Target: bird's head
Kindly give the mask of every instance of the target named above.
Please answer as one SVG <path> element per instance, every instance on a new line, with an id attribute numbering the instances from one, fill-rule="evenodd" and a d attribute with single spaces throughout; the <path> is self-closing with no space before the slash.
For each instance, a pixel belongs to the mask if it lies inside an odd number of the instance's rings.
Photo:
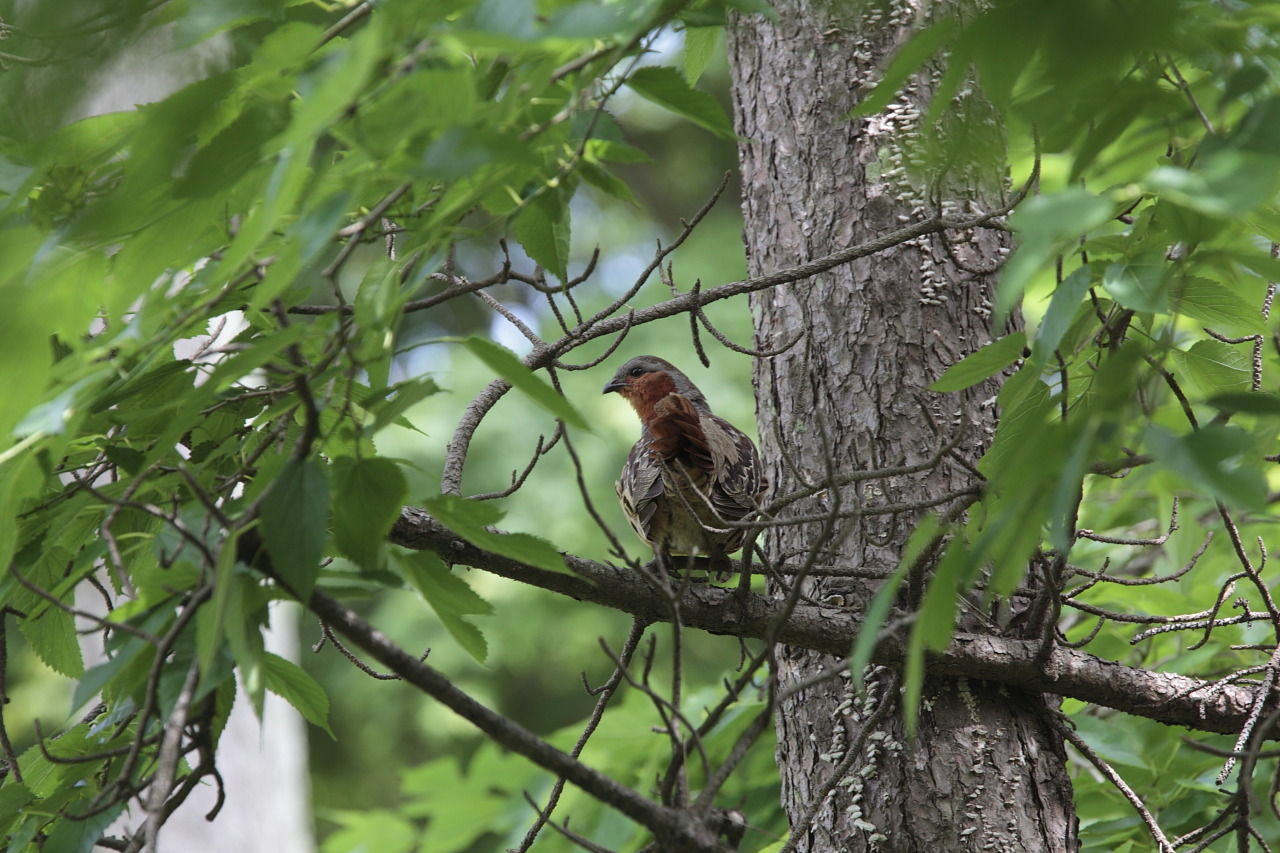
<path id="1" fill-rule="evenodd" d="M 633 358 L 621 366 L 604 388 L 603 393 L 617 393 L 630 402 L 643 420 L 656 402 L 671 393 L 676 393 L 685 397 L 701 412 L 710 413 L 710 408 L 704 396 L 684 374 L 667 361 L 655 356 L 646 355 Z"/>

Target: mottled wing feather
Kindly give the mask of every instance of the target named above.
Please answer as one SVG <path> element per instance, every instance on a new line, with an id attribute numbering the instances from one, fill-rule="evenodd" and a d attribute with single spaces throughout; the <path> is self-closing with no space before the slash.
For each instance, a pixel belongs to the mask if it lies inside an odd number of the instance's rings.
<path id="1" fill-rule="evenodd" d="M 650 451 L 648 435 L 643 437 L 632 447 L 615 488 L 620 502 L 633 528 L 642 540 L 655 542 L 657 531 L 651 530 L 658 500 L 663 494 L 661 466 Z"/>
<path id="2" fill-rule="evenodd" d="M 755 448 L 749 437 L 722 419 L 709 415 L 704 417 L 705 429 L 715 459 L 717 476 L 712 485 L 708 496 L 712 505 L 725 521 L 738 522 L 750 513 L 765 490 L 761 461 Z"/>

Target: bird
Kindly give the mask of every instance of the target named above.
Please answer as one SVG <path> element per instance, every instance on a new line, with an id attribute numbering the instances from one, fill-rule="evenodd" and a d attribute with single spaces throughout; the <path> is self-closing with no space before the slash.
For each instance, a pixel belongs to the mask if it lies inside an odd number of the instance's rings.
<path id="1" fill-rule="evenodd" d="M 671 572 L 671 554 L 707 556 L 712 569 L 722 580 L 730 564 L 727 555 L 743 547 L 748 530 L 736 525 L 755 510 L 768 488 L 757 448 L 746 434 L 712 412 L 704 394 L 677 368 L 662 358 L 645 354 L 626 361 L 604 387 L 603 394 L 617 393 L 631 404 L 641 421 L 641 437 L 631 449 L 616 485 L 617 496 L 631 525 L 640 538 L 653 548 L 660 566 Z"/>

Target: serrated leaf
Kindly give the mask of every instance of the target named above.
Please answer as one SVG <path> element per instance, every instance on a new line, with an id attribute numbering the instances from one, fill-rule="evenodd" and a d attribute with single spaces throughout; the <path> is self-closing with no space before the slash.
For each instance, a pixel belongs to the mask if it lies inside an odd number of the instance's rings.
<path id="1" fill-rule="evenodd" d="M 547 192 L 533 199 L 515 220 L 516 237 L 530 257 L 565 283 L 568 279 L 567 270 L 570 236 L 570 222 L 568 205 L 560 201 L 559 194 Z"/>
<path id="2" fill-rule="evenodd" d="M 337 740 L 328 724 L 329 700 L 325 691 L 313 677 L 296 664 L 270 652 L 265 652 L 262 657 L 262 669 L 266 689 L 286 700 L 311 724 L 324 730 L 332 739 Z"/>
<path id="3" fill-rule="evenodd" d="M 1015 332 L 984 346 L 949 367 L 938 380 L 929 386 L 930 390 L 942 392 L 958 391 L 976 384 L 992 376 L 1011 365 L 1022 357 L 1026 344 L 1026 335 L 1022 332 Z"/>
<path id="4" fill-rule="evenodd" d="M 385 563 L 385 539 L 400 511 L 408 490 L 408 484 L 398 465 L 391 460 L 382 458 L 359 459 L 351 457 L 340 457 L 332 460 L 330 467 L 334 495 L 333 518 L 333 532 L 336 545 L 347 556 L 364 568 L 375 571 Z"/>
<path id="5" fill-rule="evenodd" d="M 518 390 L 525 394 L 540 407 L 567 424 L 590 432 L 591 428 L 583 415 L 564 397 L 520 361 L 519 357 L 505 348 L 487 339 L 473 336 L 459 341 L 465 346 L 487 366 Z"/>
<path id="6" fill-rule="evenodd" d="M 498 533 L 486 528 L 501 520 L 502 512 L 490 503 L 467 500 L 454 495 L 442 495 L 423 502 L 426 509 L 444 525 L 478 547 L 542 569 L 563 573 L 570 573 L 560 553 L 546 540 L 524 533 Z"/>
<path id="7" fill-rule="evenodd" d="M 1213 340 L 1198 341 L 1188 351 L 1172 350 L 1169 354 L 1169 360 L 1174 369 L 1175 377 L 1186 390 L 1201 398 L 1207 398 L 1223 392 L 1246 391 L 1252 386 L 1252 366 L 1249 357 L 1236 346 Z"/>
<path id="8" fill-rule="evenodd" d="M 73 616 L 58 607 L 51 607 L 38 618 L 20 620 L 19 625 L 21 632 L 41 661 L 56 672 L 69 677 L 78 678 L 84 673 L 83 659 L 76 635 Z"/>
<path id="9" fill-rule="evenodd" d="M 1266 326 L 1257 307 L 1250 304 L 1223 285 L 1206 278 L 1187 276 L 1177 283 L 1170 294 L 1170 304 L 1172 312 L 1186 315 L 1209 325 L 1239 327 L 1255 333 L 1265 333 Z"/>
<path id="10" fill-rule="evenodd" d="M 692 88 L 681 73 L 673 68 L 662 66 L 651 66 L 638 69 L 626 82 L 637 94 L 683 117 L 725 139 L 736 139 L 730 119 L 715 98 L 708 93 Z"/>
<path id="11" fill-rule="evenodd" d="M 710 62 L 722 31 L 720 27 L 691 27 L 685 29 L 683 61 L 685 78 L 691 86 L 696 84 Z"/>
<path id="12" fill-rule="evenodd" d="M 8 835 L 9 828 L 21 813 L 22 809 L 34 799 L 34 794 L 23 784 L 7 778 L 6 783 L 0 787 L 0 835 Z"/>
<path id="13" fill-rule="evenodd" d="M 1153 426 L 1148 433 L 1148 441 L 1154 455 L 1163 466 L 1228 504 L 1256 511 L 1266 511 L 1266 483 L 1259 469 L 1242 459 L 1253 449 L 1249 434 L 1238 427 L 1226 425 L 1211 425 L 1183 436 L 1177 436 Z"/>
<path id="14" fill-rule="evenodd" d="M 1169 310 L 1167 275 L 1168 266 L 1162 253 L 1145 253 L 1131 261 L 1106 265 L 1102 281 L 1103 288 L 1123 306 L 1135 311 L 1163 313 Z"/>
<path id="15" fill-rule="evenodd" d="M 292 593 L 305 602 L 313 589 L 325 543 L 329 501 L 329 490 L 324 470 L 311 460 L 291 459 L 283 467 L 265 496 L 260 513 L 262 536 L 277 572 L 289 586 Z"/>
<path id="16" fill-rule="evenodd" d="M 493 611 L 492 606 L 475 592 L 463 579 L 453 574 L 436 555 L 429 552 L 417 552 L 405 553 L 396 551 L 395 560 L 407 582 L 426 600 L 450 634 L 478 663 L 484 664 L 487 657 L 487 643 L 482 632 L 465 617 L 474 615 L 490 615 Z"/>

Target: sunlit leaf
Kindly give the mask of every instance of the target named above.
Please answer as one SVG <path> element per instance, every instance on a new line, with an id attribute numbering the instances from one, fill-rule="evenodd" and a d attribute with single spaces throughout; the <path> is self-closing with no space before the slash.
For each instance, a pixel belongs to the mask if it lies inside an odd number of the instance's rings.
<path id="1" fill-rule="evenodd" d="M 73 678 L 79 677 L 84 671 L 83 659 L 77 639 L 73 617 L 65 610 L 54 607 L 47 610 L 37 618 L 22 619 L 18 623 L 23 635 L 39 658 L 54 671 Z"/>
<path id="2" fill-rule="evenodd" d="M 687 27 L 685 31 L 683 60 L 685 77 L 690 85 L 695 85 L 708 65 L 718 43 L 722 29 L 718 27 Z"/>
<path id="3" fill-rule="evenodd" d="M 1266 327 L 1261 318 L 1260 310 L 1229 289 L 1207 278 L 1191 276 L 1177 282 L 1170 293 L 1170 305 L 1173 312 L 1186 315 L 1216 327 L 1241 328 L 1255 333 L 1265 331 Z"/>

